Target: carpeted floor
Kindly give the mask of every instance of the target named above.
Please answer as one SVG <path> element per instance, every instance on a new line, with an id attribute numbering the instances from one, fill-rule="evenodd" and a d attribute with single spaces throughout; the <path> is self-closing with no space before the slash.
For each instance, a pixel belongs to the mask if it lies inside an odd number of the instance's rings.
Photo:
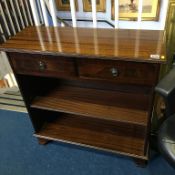
<path id="1" fill-rule="evenodd" d="M 171 168 L 161 156 L 156 156 L 149 164 L 146 168 L 140 168 L 135 165 L 133 161 L 125 157 L 120 157 L 115 155 L 75 146 L 59 143 L 53 142 L 45 146 L 39 145 L 36 139 L 32 136 L 33 130 L 27 114 L 0 110 L 0 175 L 175 175 L 175 170 Z"/>

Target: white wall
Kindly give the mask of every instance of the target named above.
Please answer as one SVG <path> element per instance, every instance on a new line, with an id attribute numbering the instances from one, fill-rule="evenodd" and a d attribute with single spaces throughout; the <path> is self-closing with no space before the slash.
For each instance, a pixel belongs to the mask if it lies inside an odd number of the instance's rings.
<path id="1" fill-rule="evenodd" d="M 160 12 L 159 21 L 142 21 L 140 25 L 138 26 L 142 29 L 155 30 L 163 30 L 165 25 L 166 16 L 168 5 L 168 1 L 170 0 L 160 0 L 161 2 Z M 111 0 L 106 0 L 106 11 L 105 13 L 99 12 L 97 14 L 97 19 L 100 20 L 106 20 L 113 24 L 115 23 L 113 22 L 115 21 L 111 20 Z M 76 11 L 76 15 L 77 19 L 92 19 L 92 13 L 90 12 L 83 12 L 83 7 L 82 0 L 78 0 L 79 8 L 77 13 Z M 138 27 L 137 22 L 131 21 L 119 21 L 119 28 L 124 28 L 135 29 Z M 58 11 L 58 16 L 62 18 L 70 19 L 71 17 L 71 16 L 70 12 L 68 12 Z M 90 22 L 78 22 L 78 27 L 92 27 L 92 23 Z M 98 23 L 98 27 L 101 28 L 112 28 L 108 25 L 103 23 Z"/>

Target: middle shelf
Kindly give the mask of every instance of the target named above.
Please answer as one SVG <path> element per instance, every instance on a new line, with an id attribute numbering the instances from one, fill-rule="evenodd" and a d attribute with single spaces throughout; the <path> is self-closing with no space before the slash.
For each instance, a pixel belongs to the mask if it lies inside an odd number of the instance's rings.
<path id="1" fill-rule="evenodd" d="M 85 88 L 73 86 L 59 86 L 42 95 L 35 97 L 31 105 L 32 108 L 43 109 L 53 111 L 62 112 L 66 113 L 91 117 L 99 119 L 115 121 L 119 122 L 130 123 L 139 125 L 146 126 L 148 122 L 148 112 L 150 98 L 150 94 L 136 94 L 116 91 L 104 90 L 89 88 Z"/>

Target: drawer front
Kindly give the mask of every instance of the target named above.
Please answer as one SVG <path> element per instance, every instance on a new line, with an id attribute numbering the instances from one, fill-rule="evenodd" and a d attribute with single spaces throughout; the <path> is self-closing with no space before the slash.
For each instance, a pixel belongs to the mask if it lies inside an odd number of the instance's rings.
<path id="1" fill-rule="evenodd" d="M 27 54 L 13 53 L 9 53 L 9 54 L 11 61 L 11 62 L 16 73 L 19 73 L 33 75 L 43 75 L 47 76 L 60 77 L 75 76 L 76 72 L 75 74 L 74 60 L 71 58 L 60 57 L 54 56 L 48 56 L 36 54 Z"/>
<path id="2" fill-rule="evenodd" d="M 122 61 L 102 60 L 89 60 L 91 59 L 85 60 L 80 60 L 80 58 L 78 62 L 79 68 L 79 74 L 81 78 L 95 79 L 104 80 L 110 80 L 115 81 L 118 83 L 128 84 L 147 85 L 154 85 L 157 81 L 158 74 L 159 70 L 159 66 L 157 64 L 147 63 L 132 62 Z"/>

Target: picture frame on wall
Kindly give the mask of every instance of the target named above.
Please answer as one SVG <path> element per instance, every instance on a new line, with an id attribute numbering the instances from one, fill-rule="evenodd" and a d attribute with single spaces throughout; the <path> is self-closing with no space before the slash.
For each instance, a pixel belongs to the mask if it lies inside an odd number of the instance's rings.
<path id="1" fill-rule="evenodd" d="M 70 0 L 56 0 L 56 5 L 58 10 L 61 11 L 70 11 Z M 78 10 L 78 4 L 77 0 L 75 0 L 75 6 L 77 12 Z"/>
<path id="2" fill-rule="evenodd" d="M 97 12 L 105 12 L 106 10 L 106 0 L 96 0 L 96 4 Z M 92 9 L 91 0 L 83 0 L 83 11 L 86 12 L 92 12 Z"/>
<path id="3" fill-rule="evenodd" d="M 119 0 L 119 19 L 122 20 L 136 21 L 138 17 L 138 10 L 139 0 Z M 160 0 L 143 0 L 142 20 L 143 21 L 157 21 L 159 19 L 160 5 Z M 114 0 L 111 0 L 111 17 L 113 21 L 114 19 L 115 13 L 114 4 Z"/>

